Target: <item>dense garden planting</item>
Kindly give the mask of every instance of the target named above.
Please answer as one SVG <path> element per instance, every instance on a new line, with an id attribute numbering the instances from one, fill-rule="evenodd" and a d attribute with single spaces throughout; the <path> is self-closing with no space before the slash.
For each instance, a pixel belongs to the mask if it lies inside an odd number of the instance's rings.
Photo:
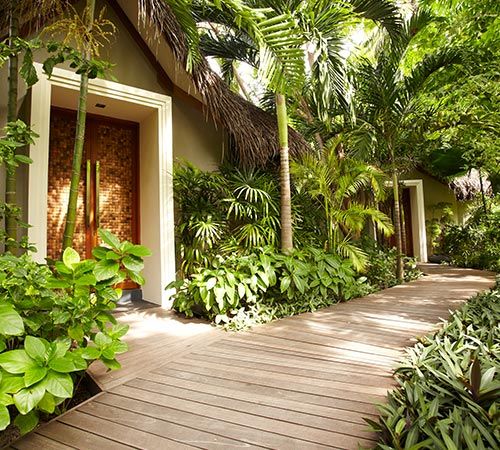
<path id="1" fill-rule="evenodd" d="M 7 254 L 0 256 L 0 430 L 6 429 L 11 422 L 24 434 L 34 428 L 40 419 L 46 419 L 65 410 L 81 381 L 86 369 L 93 361 L 100 360 L 111 370 L 119 369 L 120 365 L 115 356 L 127 351 L 127 345 L 121 339 L 127 332 L 128 326 L 118 324 L 112 313 L 121 294 L 116 285 L 127 278 L 143 283 L 140 273 L 143 267 L 142 258 L 150 253 L 144 247 L 126 242 L 121 242 L 111 233 L 101 230 L 100 235 L 105 246 L 96 247 L 93 252 L 94 259 L 81 260 L 77 252 L 70 248 L 65 250 L 61 261 L 57 261 L 54 267 L 33 262 L 29 255 L 17 256 Z"/>
<path id="2" fill-rule="evenodd" d="M 447 449 L 497 449 L 500 441 L 500 414 L 499 410 L 500 388 L 500 331 L 498 324 L 500 313 L 500 292 L 499 287 L 472 299 L 461 309 L 455 312 L 439 331 L 432 336 L 422 338 L 418 344 L 408 351 L 408 355 L 395 373 L 399 387 L 389 394 L 388 403 L 380 407 L 381 418 L 379 423 L 369 421 L 373 428 L 380 433 L 381 439 L 378 449 L 415 449 L 420 448 Z"/>
<path id="3" fill-rule="evenodd" d="M 335 165 L 330 154 L 330 163 L 321 168 L 317 161 L 298 162 L 293 165 L 293 196 L 296 248 L 284 255 L 277 247 L 279 240 L 279 190 L 274 173 L 260 170 L 238 170 L 227 166 L 219 172 L 204 172 L 188 164 L 178 166 L 175 173 L 174 186 L 177 205 L 177 233 L 178 263 L 181 279 L 168 286 L 176 289 L 174 308 L 188 316 L 198 315 L 235 330 L 282 317 L 313 310 L 397 284 L 396 267 L 396 250 L 385 248 L 369 237 L 359 238 L 369 221 L 374 221 L 388 235 L 392 230 L 389 218 L 373 207 L 359 195 L 365 189 L 373 189 L 383 197 L 383 174 L 371 166 L 346 162 Z M 405 258 L 405 281 L 415 279 L 420 275 L 413 258 Z"/>

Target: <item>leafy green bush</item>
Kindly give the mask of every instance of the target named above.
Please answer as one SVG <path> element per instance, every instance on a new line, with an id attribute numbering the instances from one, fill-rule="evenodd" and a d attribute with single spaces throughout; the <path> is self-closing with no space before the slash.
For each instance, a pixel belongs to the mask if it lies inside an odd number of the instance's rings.
<path id="1" fill-rule="evenodd" d="M 271 174 L 256 170 L 241 170 L 233 168 L 223 167 L 220 172 L 205 172 L 188 163 L 176 166 L 174 176 L 174 192 L 177 209 L 176 220 L 176 232 L 179 266 L 184 274 L 191 274 L 199 267 L 210 267 L 219 254 L 228 255 L 235 251 L 241 254 L 250 253 L 253 248 L 277 244 L 279 232 L 279 205 L 278 184 Z"/>
<path id="2" fill-rule="evenodd" d="M 500 435 L 500 412 L 498 408 L 500 397 L 500 329 L 497 324 L 500 313 L 500 289 L 492 291 L 473 298 L 446 323 L 443 328 L 431 337 L 425 338 L 409 351 L 409 355 L 395 373 L 399 387 L 389 394 L 388 403 L 380 407 L 381 417 L 379 423 L 369 421 L 373 428 L 380 433 L 380 442 L 377 447 L 381 449 L 412 449 L 427 448 L 448 450 L 453 449 L 499 449 Z"/>
<path id="3" fill-rule="evenodd" d="M 450 256 L 451 263 L 458 266 L 490 270 L 500 272 L 500 199 L 491 200 L 490 209 L 486 215 L 481 207 L 477 208 L 465 225 L 461 226 L 457 225 L 450 225 L 444 229 L 443 248 L 446 254 Z"/>
<path id="4" fill-rule="evenodd" d="M 317 249 L 309 248 L 286 255 L 273 252 L 271 248 L 263 248 L 259 254 L 253 253 L 244 256 L 236 255 L 219 258 L 213 268 L 198 268 L 193 275 L 186 279 L 171 283 L 168 288 L 176 288 L 173 308 L 189 316 L 196 314 L 235 329 L 306 311 L 310 311 L 364 293 L 364 279 L 357 279 L 352 264 L 336 255 Z"/>
<path id="5" fill-rule="evenodd" d="M 143 280 L 140 273 L 143 267 L 142 257 L 149 255 L 149 250 L 142 246 L 120 241 L 111 233 L 100 229 L 99 234 L 106 246 L 97 247 L 93 252 L 95 259 L 81 261 L 77 252 L 70 248 L 65 250 L 61 261 L 56 262 L 53 270 L 46 265 L 35 263 L 29 255 L 15 256 L 9 253 L 0 256 L 0 430 L 5 430 L 14 416 L 14 423 L 23 434 L 34 428 L 38 422 L 40 414 L 50 414 L 60 412 L 67 400 L 73 396 L 75 383 L 93 361 L 100 360 L 111 370 L 120 368 L 116 355 L 127 351 L 127 346 L 121 339 L 127 331 L 128 326 L 118 324 L 111 314 L 122 291 L 114 286 L 128 278 L 142 284 Z"/>
<path id="6" fill-rule="evenodd" d="M 368 255 L 368 264 L 363 274 L 367 277 L 368 284 L 372 286 L 374 290 L 379 290 L 394 286 L 398 284 L 396 273 L 396 248 L 386 249 L 371 238 L 365 238 L 362 245 L 363 249 Z M 417 267 L 416 258 L 404 257 L 404 280 L 407 282 L 417 279 L 423 274 Z"/>

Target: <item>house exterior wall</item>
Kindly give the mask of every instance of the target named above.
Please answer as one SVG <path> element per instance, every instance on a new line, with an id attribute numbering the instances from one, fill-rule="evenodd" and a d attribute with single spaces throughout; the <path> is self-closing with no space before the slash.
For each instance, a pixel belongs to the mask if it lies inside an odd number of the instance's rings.
<path id="1" fill-rule="evenodd" d="M 111 73 L 118 83 L 139 88 L 153 92 L 172 96 L 173 132 L 173 149 L 174 159 L 187 160 L 204 169 L 213 170 L 220 164 L 226 140 L 225 132 L 219 128 L 198 108 L 183 98 L 179 98 L 166 91 L 159 81 L 157 73 L 110 6 L 106 7 L 106 17 L 114 23 L 117 29 L 115 35 L 101 52 L 101 58 L 115 64 Z M 158 53 L 158 58 L 175 83 L 184 89 L 190 89 L 190 82 L 186 73 L 173 60 L 173 56 L 169 48 L 162 47 L 162 53 Z M 4 91 L 0 97 L 0 127 L 4 126 L 6 119 L 6 105 L 7 99 Z M 30 101 L 24 83 L 20 81 L 19 92 L 19 107 Z M 0 69 L 0 85 L 4 90 L 7 85 L 7 64 Z M 44 51 L 37 51 L 34 56 L 35 62 L 43 62 L 47 55 Z M 19 193 L 27 184 L 26 174 L 21 173 L 19 177 Z M 4 173 L 0 171 L 0 199 L 4 194 Z M 98 1 L 96 11 L 100 11 L 106 2 Z M 71 70 L 67 64 L 59 67 Z M 98 113 L 106 116 L 106 111 L 102 110 Z M 138 2 L 125 2 L 125 8 L 129 4 Z M 25 201 L 20 206 L 26 207 Z M 75 102 L 74 109 L 78 108 Z M 24 194 L 21 200 L 25 200 Z"/>
<path id="2" fill-rule="evenodd" d="M 423 179 L 423 185 L 425 204 L 425 216 L 427 221 L 433 218 L 433 207 L 440 203 L 447 203 L 451 206 L 453 213 L 453 219 L 455 223 L 459 224 L 463 223 L 466 209 L 466 203 L 464 202 L 457 201 L 453 191 L 446 185 L 426 174 L 419 171 L 415 171 L 404 175 L 402 179 Z"/>

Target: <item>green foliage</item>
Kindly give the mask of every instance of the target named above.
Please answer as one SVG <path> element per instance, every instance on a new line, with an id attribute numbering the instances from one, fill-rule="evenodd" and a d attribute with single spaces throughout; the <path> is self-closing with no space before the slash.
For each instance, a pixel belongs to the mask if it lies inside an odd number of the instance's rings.
<path id="1" fill-rule="evenodd" d="M 366 268 L 362 273 L 367 279 L 367 283 L 375 291 L 388 288 L 398 284 L 396 273 L 396 258 L 397 254 L 395 248 L 387 249 L 382 246 L 372 239 L 368 238 L 364 238 L 362 242 L 362 249 L 366 252 L 368 263 Z M 409 257 L 404 257 L 404 281 L 407 282 L 415 280 L 422 276 L 422 272 L 417 267 L 415 258 Z"/>
<path id="2" fill-rule="evenodd" d="M 34 139 L 38 136 L 27 124 L 20 120 L 13 122 L 8 122 L 4 128 L 4 136 L 0 137 L 0 165 L 5 167 L 7 170 L 16 168 L 22 164 L 31 164 L 32 160 L 28 157 L 18 152 L 19 149 L 34 143 Z M 27 228 L 29 226 L 21 221 L 21 209 L 16 205 L 1 202 L 0 205 L 0 219 L 13 218 L 19 227 Z M 33 250 L 26 237 L 18 241 L 7 236 L 5 229 L 0 229 L 0 242 L 4 243 L 9 249 L 20 248 Z"/>
<path id="3" fill-rule="evenodd" d="M 376 168 L 360 162 L 346 158 L 339 158 L 334 145 L 330 148 L 325 148 L 320 156 L 312 155 L 305 155 L 297 162 L 292 163 L 291 168 L 294 182 L 299 196 L 303 191 L 312 201 L 312 205 L 316 209 L 315 219 L 324 225 L 322 236 L 317 236 L 318 241 L 323 237 L 325 242 L 318 242 L 324 247 L 343 256 L 351 259 L 356 269 L 363 269 L 367 262 L 366 256 L 362 250 L 353 243 L 370 219 L 385 235 L 390 235 L 393 229 L 389 218 L 361 196 L 372 198 L 376 201 L 381 200 L 385 192 L 385 175 Z M 312 210 L 308 208 L 301 211 L 303 215 L 312 215 Z"/>
<path id="4" fill-rule="evenodd" d="M 54 267 L 36 263 L 26 254 L 18 257 L 10 254 L 0 255 L 0 429 L 5 429 L 11 421 L 11 416 L 15 416 L 15 424 L 23 434 L 36 426 L 40 414 L 49 414 L 60 412 L 64 407 L 66 400 L 73 396 L 74 385 L 93 361 L 100 360 L 111 370 L 120 368 L 115 356 L 127 351 L 127 345 L 121 340 L 129 326 L 117 324 L 112 312 L 122 291 L 114 286 L 128 277 L 141 285 L 143 281 L 140 272 L 143 266 L 142 257 L 150 254 L 149 250 L 142 246 L 120 241 L 110 232 L 100 229 L 99 234 L 106 246 L 97 247 L 93 253 L 95 259 L 82 260 L 75 250 L 67 247 L 61 261 L 56 261 Z"/>
<path id="5" fill-rule="evenodd" d="M 498 375 L 500 370 L 500 331 L 498 327 L 498 318 L 500 314 L 500 290 L 496 289 L 472 299 L 460 310 L 433 336 L 424 338 L 413 348 L 396 372 L 399 387 L 389 394 L 388 403 L 380 407 L 381 417 L 379 423 L 369 421 L 373 428 L 381 434 L 377 449 L 416 449 L 421 448 L 469 450 L 498 448 L 500 440 L 500 414 L 498 408 L 500 396 L 500 383 Z"/>
<path id="6" fill-rule="evenodd" d="M 442 244 L 443 246 L 443 232 L 447 226 L 449 226 L 453 218 L 453 211 L 450 203 L 441 202 L 430 206 L 426 209 L 430 210 L 431 218 L 426 220 L 426 226 L 427 236 L 434 254 L 441 254 L 443 251 Z"/>
<path id="7" fill-rule="evenodd" d="M 178 213 L 176 217 L 177 226 L 176 230 L 182 270 L 187 274 L 191 273 L 198 267 L 209 267 L 216 256 L 233 252 L 247 253 L 257 246 L 276 245 L 278 241 L 279 227 L 279 199 L 277 183 L 270 174 L 257 170 L 241 170 L 222 167 L 221 172 L 204 172 L 187 163 L 176 167 L 174 175 L 174 192 Z"/>
<path id="8" fill-rule="evenodd" d="M 489 211 L 485 213 L 482 205 L 478 206 L 467 221 L 465 225 L 448 225 L 443 232 L 443 247 L 444 253 L 450 257 L 451 263 L 458 266 L 482 269 L 488 269 L 493 271 L 500 272 L 500 202 L 498 197 L 489 201 Z"/>
<path id="9" fill-rule="evenodd" d="M 170 284 L 167 289 L 176 288 L 173 307 L 189 317 L 196 314 L 222 324 L 231 329 L 238 329 L 277 318 L 312 310 L 358 295 L 364 289 L 364 279 L 356 279 L 355 272 L 350 262 L 330 253 L 318 249 L 310 248 L 284 255 L 275 252 L 270 248 L 262 248 L 260 252 L 219 258 L 212 268 L 198 268 L 191 277 Z"/>

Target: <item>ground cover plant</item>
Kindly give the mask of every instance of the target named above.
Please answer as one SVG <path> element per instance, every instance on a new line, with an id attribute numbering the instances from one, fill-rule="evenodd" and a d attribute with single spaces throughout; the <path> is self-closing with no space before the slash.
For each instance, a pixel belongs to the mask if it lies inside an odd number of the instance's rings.
<path id="1" fill-rule="evenodd" d="M 191 277 L 171 283 L 168 287 L 176 289 L 173 307 L 190 317 L 196 314 L 207 318 L 230 329 L 241 329 L 259 323 L 304 312 L 315 310 L 364 293 L 370 288 L 364 284 L 365 279 L 358 277 L 350 261 L 319 249 L 309 248 L 294 251 L 286 255 L 279 253 L 269 247 L 259 249 L 246 255 L 233 255 L 226 258 L 222 257 L 210 267 L 199 267 Z"/>
<path id="2" fill-rule="evenodd" d="M 443 232 L 443 247 L 444 251 L 450 258 L 451 263 L 458 266 L 492 270 L 500 273 L 500 199 L 497 197 L 488 201 L 486 212 L 482 205 L 475 208 L 467 221 L 464 225 L 455 225 L 451 224 L 446 227 Z"/>
<path id="3" fill-rule="evenodd" d="M 127 344 L 120 339 L 126 334 L 128 326 L 117 323 L 112 314 L 122 290 L 115 286 L 128 277 L 141 285 L 144 281 L 139 273 L 143 267 L 142 258 L 150 253 L 142 246 L 120 241 L 110 232 L 99 230 L 103 245 L 95 248 L 93 252 L 94 259 L 82 260 L 75 250 L 68 248 L 64 251 L 61 261 L 56 261 L 54 267 L 34 262 L 28 253 L 18 257 L 8 252 L 0 257 L 0 430 L 5 430 L 11 422 L 24 434 L 34 428 L 40 419 L 64 411 L 89 365 L 96 360 L 100 360 L 111 370 L 118 369 L 120 365 L 115 356 L 127 351 Z"/>
<path id="4" fill-rule="evenodd" d="M 378 423 L 370 421 L 371 426 L 380 433 L 379 449 L 417 449 L 421 448 L 469 450 L 499 448 L 500 440 L 500 330 L 497 323 L 500 313 L 500 290 L 498 284 L 495 289 L 477 296 L 469 301 L 463 308 L 455 312 L 439 331 L 432 336 L 422 338 L 418 344 L 408 351 L 408 355 L 395 373 L 399 387 L 389 394 L 388 403 L 380 407 L 381 418 Z"/>

